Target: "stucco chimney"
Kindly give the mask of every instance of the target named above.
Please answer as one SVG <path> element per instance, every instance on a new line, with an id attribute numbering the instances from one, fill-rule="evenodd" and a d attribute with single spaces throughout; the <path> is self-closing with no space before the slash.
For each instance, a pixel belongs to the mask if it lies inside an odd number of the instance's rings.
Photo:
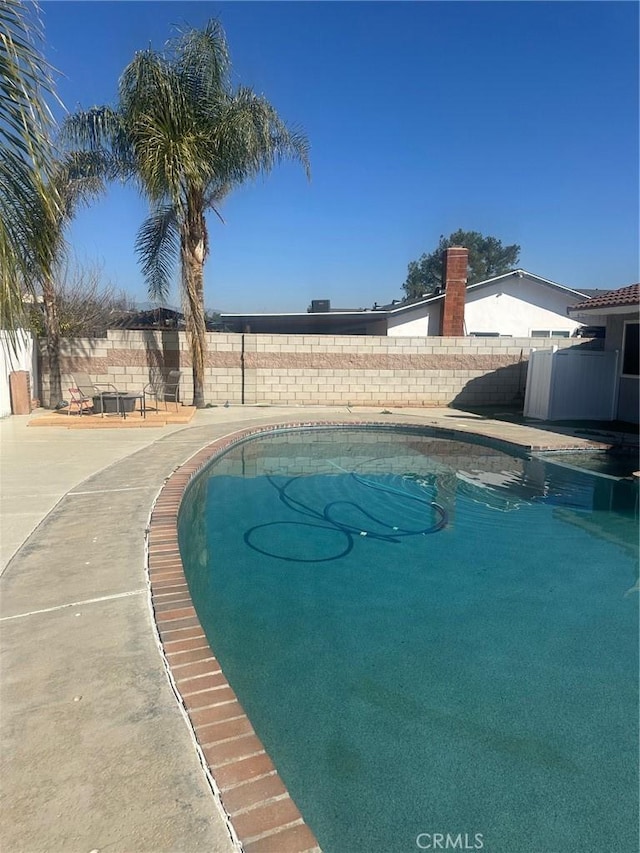
<path id="1" fill-rule="evenodd" d="M 444 265 L 444 276 L 445 290 L 444 303 L 441 314 L 440 335 L 445 336 L 464 336 L 464 315 L 467 277 L 468 249 L 461 247 L 451 247 L 445 250 Z"/>

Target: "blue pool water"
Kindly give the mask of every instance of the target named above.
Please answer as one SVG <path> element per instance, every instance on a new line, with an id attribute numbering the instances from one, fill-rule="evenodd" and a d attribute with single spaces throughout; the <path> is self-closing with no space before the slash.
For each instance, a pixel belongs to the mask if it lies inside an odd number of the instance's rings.
<path id="1" fill-rule="evenodd" d="M 189 490 L 180 513 L 180 545 L 193 600 L 210 642 L 249 717 L 325 853 L 416 851 L 419 834 L 447 833 L 490 853 L 636 852 L 638 832 L 638 608 L 637 485 L 560 467 L 545 459 L 519 459 L 488 447 L 416 433 L 346 429 L 272 434 L 238 445 L 214 463 Z"/>

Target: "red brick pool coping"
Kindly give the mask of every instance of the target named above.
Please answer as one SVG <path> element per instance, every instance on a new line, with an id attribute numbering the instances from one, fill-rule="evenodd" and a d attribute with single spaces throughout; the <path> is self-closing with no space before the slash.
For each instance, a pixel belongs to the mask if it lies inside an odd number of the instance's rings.
<path id="1" fill-rule="evenodd" d="M 392 427 L 433 431 L 437 435 L 469 441 L 472 435 L 449 427 L 440 428 L 417 424 L 395 424 L 376 422 L 313 421 L 276 424 L 248 428 L 220 438 L 193 455 L 171 475 L 159 493 L 151 513 L 147 537 L 148 569 L 152 612 L 169 679 L 192 731 L 200 759 L 210 784 L 226 814 L 231 837 L 248 853 L 320 853 L 318 842 L 297 808 L 226 678 L 217 659 L 209 646 L 189 593 L 178 545 L 178 517 L 181 501 L 190 482 L 212 459 L 239 442 L 263 433 L 314 427 Z M 489 439 L 505 449 L 569 449 L 577 445 L 568 438 L 567 447 L 533 448 L 510 441 Z"/>
<path id="2" fill-rule="evenodd" d="M 251 436 L 280 428 L 273 425 L 241 430 L 215 441 L 194 455 L 175 471 L 162 488 L 152 509 L 147 537 L 148 569 L 152 610 L 162 651 L 171 683 L 190 724 L 205 773 L 226 814 L 231 836 L 248 853 L 320 853 L 318 842 L 302 817 L 225 676 L 206 638 L 190 596 L 179 551 L 177 522 L 181 501 L 191 480 L 217 455 Z M 287 429 L 319 425 L 308 423 L 281 425 Z"/>

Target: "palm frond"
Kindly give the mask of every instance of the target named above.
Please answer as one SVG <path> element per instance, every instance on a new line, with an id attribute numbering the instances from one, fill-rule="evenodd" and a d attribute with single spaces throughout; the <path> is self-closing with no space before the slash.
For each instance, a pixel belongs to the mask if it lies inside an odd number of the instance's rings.
<path id="1" fill-rule="evenodd" d="M 205 115 L 214 111 L 220 95 L 226 93 L 229 87 L 230 57 L 225 33 L 219 21 L 211 18 L 203 30 L 191 29 L 181 31 L 178 38 L 169 43 L 175 52 L 176 60 L 175 64 L 179 75 L 181 84 L 191 103 Z"/>
<path id="2" fill-rule="evenodd" d="M 176 211 L 172 205 L 157 206 L 142 225 L 136 239 L 136 249 L 139 255 L 143 274 L 146 281 L 150 298 L 164 301 L 167 297 L 170 289 L 180 242 Z"/>
<path id="3" fill-rule="evenodd" d="M 87 205 L 105 192 L 107 181 L 118 176 L 120 171 L 114 157 L 102 148 L 96 151 L 71 151 L 55 164 L 55 171 L 52 179 L 59 195 L 61 208 L 60 227 L 61 233 L 74 216 L 79 206 Z"/>
<path id="4" fill-rule="evenodd" d="M 193 118 L 175 67 L 161 55 L 149 50 L 137 54 L 122 75 L 120 85 L 120 108 L 126 119 L 127 128 L 139 179 L 145 193 L 153 203 L 158 203 L 167 195 L 178 208 L 182 202 L 182 174 L 190 168 L 193 157 L 192 146 L 185 142 L 193 128 Z"/>
<path id="5" fill-rule="evenodd" d="M 50 185 L 52 150 L 51 135 L 53 120 L 46 98 L 56 98 L 52 72 L 41 51 L 42 36 L 38 18 L 38 4 L 27 4 L 19 0 L 4 0 L 0 5 L 0 146 L 2 153 L 0 168 L 0 311 L 5 327 L 10 328 L 22 319 L 20 309 L 23 289 L 50 270 L 55 250 L 55 223 L 58 213 L 58 200 L 55 188 Z"/>
<path id="6" fill-rule="evenodd" d="M 107 106 L 89 108 L 88 110 L 80 110 L 66 117 L 61 127 L 60 134 L 61 139 L 69 147 L 73 146 L 91 150 L 95 150 L 104 146 L 110 146 L 112 139 L 120 129 L 121 117 L 117 111 Z"/>
<path id="7" fill-rule="evenodd" d="M 229 182 L 214 180 L 216 181 L 210 181 L 204 196 L 204 209 L 213 211 L 220 221 L 225 225 L 225 220 L 217 207 L 231 191 L 234 186 Z"/>
<path id="8" fill-rule="evenodd" d="M 218 166 L 218 174 L 235 183 L 254 177 L 259 174 L 271 171 L 275 165 L 285 160 L 293 160 L 301 163 L 307 176 L 310 177 L 309 144 L 307 137 L 299 130 L 288 127 L 271 104 L 262 96 L 244 86 L 228 97 L 224 108 L 211 128 L 212 143 L 212 154 Z"/>
<path id="9" fill-rule="evenodd" d="M 41 51 L 42 37 L 37 4 L 27 4 L 19 0 L 4 0 L 0 6 L 0 124 L 3 146 L 14 154 L 19 156 L 28 163 L 46 171 L 50 147 L 50 132 L 54 123 L 47 101 L 48 96 L 57 100 L 51 67 L 44 58 Z"/>
<path id="10" fill-rule="evenodd" d="M 100 153 L 104 156 L 111 156 L 115 165 L 133 167 L 128 132 L 121 112 L 108 106 L 97 106 L 86 110 L 80 110 L 66 117 L 61 126 L 59 138 L 66 151 L 79 150 Z M 130 175 L 126 173 L 120 177 L 129 177 Z"/>

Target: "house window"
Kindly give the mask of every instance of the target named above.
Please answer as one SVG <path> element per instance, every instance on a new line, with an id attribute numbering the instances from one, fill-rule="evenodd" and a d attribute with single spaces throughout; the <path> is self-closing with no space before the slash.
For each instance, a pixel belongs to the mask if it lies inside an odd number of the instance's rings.
<path id="1" fill-rule="evenodd" d="M 569 338 L 571 334 L 570 331 L 564 330 L 531 330 L 531 337 L 556 337 Z"/>
<path id="2" fill-rule="evenodd" d="M 638 377 L 640 373 L 639 366 L 640 360 L 639 351 L 639 335 L 640 323 L 626 321 L 624 327 L 622 362 L 622 376 Z"/>
<path id="3" fill-rule="evenodd" d="M 486 338 L 496 338 L 500 337 L 500 332 L 479 332 L 471 331 L 470 336 Z"/>

